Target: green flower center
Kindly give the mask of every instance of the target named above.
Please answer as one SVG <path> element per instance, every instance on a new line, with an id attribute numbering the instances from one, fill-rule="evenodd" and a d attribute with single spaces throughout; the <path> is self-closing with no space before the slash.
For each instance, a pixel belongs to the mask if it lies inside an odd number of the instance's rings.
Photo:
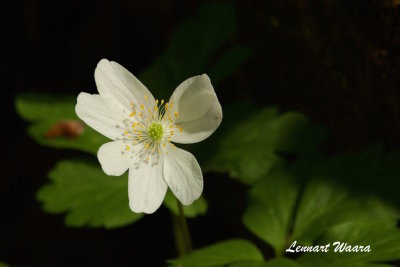
<path id="1" fill-rule="evenodd" d="M 148 127 L 147 133 L 149 138 L 153 140 L 154 141 L 160 141 L 163 135 L 163 128 L 161 124 L 157 122 L 152 122 Z"/>

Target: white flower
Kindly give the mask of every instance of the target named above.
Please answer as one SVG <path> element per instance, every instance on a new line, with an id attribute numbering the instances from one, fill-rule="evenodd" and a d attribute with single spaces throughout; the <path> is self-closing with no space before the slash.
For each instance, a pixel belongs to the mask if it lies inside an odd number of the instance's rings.
<path id="1" fill-rule="evenodd" d="M 97 155 L 104 172 L 109 175 L 120 176 L 129 168 L 129 180 L 128 185 L 129 205 L 132 211 L 137 212 L 153 213 L 161 204 L 169 187 L 182 204 L 189 205 L 201 195 L 203 188 L 203 179 L 201 170 L 198 163 L 192 154 L 174 146 L 173 142 L 186 144 L 199 142 L 211 135 L 219 125 L 222 119 L 222 110 L 209 78 L 205 74 L 187 79 L 177 87 L 168 102 L 156 100 L 145 86 L 127 70 L 117 63 L 102 59 L 98 64 L 94 74 L 99 94 L 80 93 L 77 100 L 76 113 L 86 124 L 113 141 L 103 144 L 100 148 Z"/>

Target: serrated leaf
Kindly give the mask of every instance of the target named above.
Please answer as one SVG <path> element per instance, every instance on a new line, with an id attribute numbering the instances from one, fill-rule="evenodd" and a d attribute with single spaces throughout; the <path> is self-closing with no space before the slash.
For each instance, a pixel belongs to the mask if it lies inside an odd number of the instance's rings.
<path id="1" fill-rule="evenodd" d="M 201 196 L 198 200 L 194 201 L 191 205 L 185 206 L 183 206 L 184 213 L 185 217 L 192 218 L 200 215 L 204 215 L 207 211 L 207 203 L 205 199 Z M 176 197 L 174 196 L 170 190 L 168 190 L 164 200 L 164 205 L 171 211 L 178 216 L 179 212 L 179 211 Z"/>
<path id="2" fill-rule="evenodd" d="M 104 143 L 108 141 L 108 139 L 87 126 L 82 124 L 84 128 L 82 133 L 70 138 L 62 135 L 60 136 L 46 137 L 46 133 L 52 129 L 57 124 L 67 120 L 79 121 L 79 120 L 75 113 L 75 109 L 76 99 L 68 98 L 58 98 L 46 96 L 35 96 L 29 95 L 27 96 L 21 96 L 16 99 L 16 108 L 19 115 L 25 119 L 32 123 L 28 130 L 29 135 L 37 142 L 42 145 L 60 148 L 64 148 L 75 149 L 94 154 L 96 154 L 99 147 Z"/>
<path id="3" fill-rule="evenodd" d="M 299 191 L 299 187 L 290 172 L 283 170 L 277 170 L 269 175 L 254 186 L 249 192 L 248 207 L 243 216 L 243 222 L 250 230 L 260 238 L 270 244 L 278 255 L 281 254 L 281 250 L 285 246 L 286 239 L 291 226 L 292 218 L 297 198 Z"/>
<path id="4" fill-rule="evenodd" d="M 330 181 L 322 180 L 312 180 L 306 187 L 299 205 L 293 231 L 292 238 L 296 240 L 300 240 L 306 244 L 310 244 L 319 237 L 327 230 L 336 225 L 345 222 L 353 222 L 378 221 L 382 227 L 387 226 L 395 226 L 398 215 L 394 210 L 377 199 L 373 197 L 365 197 L 355 196 L 341 187 Z"/>
<path id="5" fill-rule="evenodd" d="M 322 141 L 325 136 L 325 132 L 320 128 L 312 124 L 304 115 L 294 112 L 289 112 L 282 114 L 278 114 L 277 108 L 266 108 L 256 113 L 252 118 L 235 125 L 235 127 L 225 134 L 223 139 L 217 146 L 215 155 L 206 163 L 206 169 L 211 171 L 228 172 L 233 177 L 238 179 L 242 182 L 248 184 L 253 184 L 262 177 L 266 175 L 276 166 L 284 162 L 278 153 L 303 154 L 314 152 L 317 145 Z"/>
<path id="6" fill-rule="evenodd" d="M 355 222 L 351 221 L 336 225 L 327 231 L 322 239 L 317 242 L 323 243 L 330 243 L 331 247 L 328 253 L 324 253 L 321 255 L 312 255 L 307 254 L 300 256 L 299 261 L 305 266 L 314 266 L 319 262 L 325 261 L 325 266 L 375 266 L 380 262 L 386 262 L 400 259 L 400 230 L 395 227 L 383 225 L 379 222 L 362 221 L 360 220 Z M 359 253 L 340 252 L 339 245 L 336 253 L 334 243 L 337 241 L 353 246 L 358 245 L 366 246 L 371 245 L 371 252 L 357 252 Z M 384 266 L 390 266 L 388 263 Z"/>
<path id="7" fill-rule="evenodd" d="M 108 176 L 97 166 L 82 162 L 76 161 L 61 161 L 57 165 L 49 174 L 51 182 L 43 186 L 36 195 L 42 204 L 45 211 L 56 214 L 61 213 L 67 213 L 65 221 L 68 226 L 77 227 L 87 226 L 92 227 L 100 227 L 111 228 L 120 227 L 134 222 L 140 219 L 144 215 L 131 212 L 128 205 L 127 174 L 120 177 L 112 177 Z"/>
<path id="8" fill-rule="evenodd" d="M 374 249 L 369 253 L 334 253 L 332 247 L 329 253 L 306 253 L 300 257 L 300 264 L 306 266 L 382 266 L 381 262 L 396 260 L 400 259 L 400 231 L 396 228 L 396 224 L 400 217 L 398 211 L 383 201 L 370 194 L 353 193 L 350 189 L 334 181 L 334 177 L 339 173 L 357 171 L 359 162 L 366 164 L 368 159 L 359 160 L 365 153 L 351 156 L 340 156 L 330 159 L 303 162 L 295 165 L 290 169 L 282 167 L 267 176 L 265 180 L 258 183 L 250 190 L 248 207 L 244 215 L 244 224 L 255 234 L 274 247 L 277 254 L 282 254 L 294 240 L 299 245 L 323 245 L 337 241 L 346 242 L 352 245 L 369 245 Z M 366 169 L 373 168 L 376 174 L 385 173 L 385 169 L 395 170 L 389 165 L 397 163 L 390 157 L 382 157 L 380 164 L 364 165 Z M 307 176 L 305 189 L 296 186 L 303 175 Z M 298 206 L 294 206 L 296 195 L 301 196 L 298 202 Z M 291 216 L 287 214 L 296 214 L 294 222 Z M 390 159 L 390 164 L 384 159 Z M 381 175 L 374 178 L 381 179 Z M 343 160 L 342 164 L 338 163 Z"/>
<path id="9" fill-rule="evenodd" d="M 233 239 L 214 244 L 204 248 L 198 249 L 177 259 L 171 260 L 168 261 L 168 266 L 193 267 L 218 267 L 229 266 L 243 262 L 245 263 L 250 262 L 263 262 L 263 257 L 260 251 L 251 243 L 245 240 L 237 239 Z"/>

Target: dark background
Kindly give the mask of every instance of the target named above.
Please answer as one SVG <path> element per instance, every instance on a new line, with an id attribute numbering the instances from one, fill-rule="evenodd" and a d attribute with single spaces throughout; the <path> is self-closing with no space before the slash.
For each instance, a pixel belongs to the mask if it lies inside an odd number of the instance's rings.
<path id="1" fill-rule="evenodd" d="M 163 207 L 133 225 L 114 230 L 64 228 L 62 216 L 49 215 L 43 212 L 35 198 L 35 192 L 46 180 L 46 174 L 60 158 L 72 157 L 72 152 L 52 149 L 38 146 L 24 133 L 27 125 L 14 112 L 14 97 L 21 92 L 44 92 L 75 95 L 82 91 L 95 93 L 93 73 L 97 62 L 104 57 L 118 62 L 135 74 L 145 70 L 164 50 L 177 25 L 195 13 L 203 1 L 152 0 L 126 1 L 32 1 L 13 1 L 4 9 L 10 17 L 4 25 L 2 49 L 5 53 L 2 59 L 2 153 L 0 187 L 0 260 L 15 265 L 54 266 L 101 265 L 162 266 L 166 259 L 176 257 L 169 212 Z M 237 15 L 237 33 L 230 42 L 248 46 L 252 51 L 251 56 L 240 69 L 216 88 L 221 104 L 248 98 L 260 105 L 276 105 L 283 110 L 296 110 L 304 113 L 317 123 L 327 128 L 330 133 L 329 141 L 324 144 L 324 150 L 331 154 L 346 150 L 359 150 L 381 141 L 388 150 L 399 146 L 400 124 L 399 86 L 400 70 L 400 2 L 395 0 L 351 1 L 318 0 L 312 1 L 238 1 L 233 1 Z M 207 216 L 189 221 L 195 248 L 230 237 L 244 237 L 255 240 L 240 224 L 240 215 L 244 207 L 244 186 L 224 176 L 206 175 L 205 193 L 210 205 Z M 272 253 L 270 249 L 259 244 L 266 254 Z M 223 190 L 225 198 L 219 198 Z"/>

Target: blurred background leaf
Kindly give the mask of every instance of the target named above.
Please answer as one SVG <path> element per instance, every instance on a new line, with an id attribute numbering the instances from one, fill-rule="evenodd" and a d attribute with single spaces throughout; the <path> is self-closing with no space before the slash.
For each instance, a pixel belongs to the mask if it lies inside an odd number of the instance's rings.
<path id="1" fill-rule="evenodd" d="M 272 168 L 284 162 L 284 157 L 280 156 L 282 153 L 293 156 L 306 155 L 316 153 L 317 145 L 322 142 L 326 134 L 323 129 L 311 123 L 311 121 L 302 114 L 295 112 L 290 112 L 279 114 L 277 108 L 269 107 L 253 113 L 255 115 L 243 121 L 237 121 L 232 127 L 230 131 L 225 132 L 219 143 L 216 144 L 215 153 L 204 166 L 206 171 L 228 172 L 233 177 L 246 184 L 253 184 L 262 177 L 268 174 Z"/>
<path id="2" fill-rule="evenodd" d="M 9 267 L 9 265 L 5 264 L 7 263 L 1 262 L 0 263 L 0 267 Z"/>
<path id="3" fill-rule="evenodd" d="M 249 264 L 245 266 L 252 266 L 251 264 L 263 263 L 263 256 L 256 246 L 246 240 L 236 239 L 232 239 L 213 244 L 209 246 L 196 250 L 177 259 L 171 260 L 169 262 L 169 266 L 179 266 L 186 267 L 184 266 L 197 267 L 212 267 L 237 266 L 234 264 Z"/>
<path id="4" fill-rule="evenodd" d="M 108 139 L 82 123 L 83 129 L 82 133 L 77 132 L 75 135 L 69 136 L 67 130 L 68 129 L 59 129 L 59 131 L 52 136 L 51 131 L 59 124 L 66 121 L 73 121 L 80 123 L 79 119 L 75 113 L 76 98 L 57 97 L 53 96 L 39 95 L 25 95 L 17 97 L 16 102 L 16 109 L 19 116 L 31 123 L 28 129 L 28 134 L 37 142 L 42 145 L 58 148 L 65 148 L 74 149 L 94 154 L 96 154 L 99 147 L 108 140 Z"/>
<path id="5" fill-rule="evenodd" d="M 230 48 L 226 51 L 222 50 L 220 56 L 213 60 L 219 50 L 223 49 L 226 44 L 232 37 L 236 29 L 235 20 L 235 12 L 232 4 L 228 2 L 223 2 L 219 3 L 209 3 L 201 6 L 196 15 L 183 22 L 175 31 L 171 37 L 169 44 L 165 52 L 157 59 L 153 65 L 140 76 L 141 79 L 154 95 L 168 99 L 174 88 L 186 79 L 192 76 L 204 73 L 208 73 L 214 86 L 236 71 L 250 55 L 250 49 L 241 46 L 237 46 Z"/>

